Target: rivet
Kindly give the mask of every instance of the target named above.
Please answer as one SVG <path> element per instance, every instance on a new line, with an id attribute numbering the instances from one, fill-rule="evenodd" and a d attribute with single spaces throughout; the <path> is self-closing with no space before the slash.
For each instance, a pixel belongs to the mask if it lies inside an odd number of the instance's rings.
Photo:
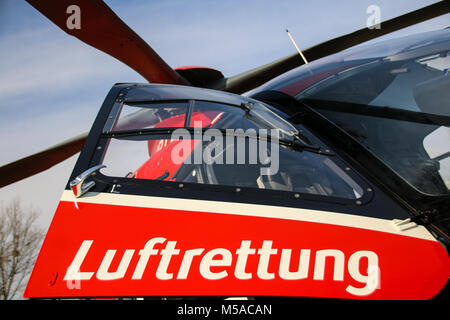
<path id="1" fill-rule="evenodd" d="M 297 192 L 294 196 L 295 198 L 299 198 L 300 196 Z"/>
<path id="2" fill-rule="evenodd" d="M 179 186 L 179 188 L 183 188 L 185 186 L 181 183 L 177 186 Z"/>
<path id="3" fill-rule="evenodd" d="M 357 205 L 361 205 L 363 203 L 359 200 L 357 200 L 356 203 Z"/>
<path id="4" fill-rule="evenodd" d="M 236 192 L 240 192 L 242 190 L 240 188 L 236 188 Z"/>

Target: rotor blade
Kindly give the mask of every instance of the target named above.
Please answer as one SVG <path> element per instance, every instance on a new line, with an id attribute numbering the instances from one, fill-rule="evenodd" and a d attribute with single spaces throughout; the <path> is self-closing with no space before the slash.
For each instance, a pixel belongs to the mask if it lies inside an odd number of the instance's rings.
<path id="1" fill-rule="evenodd" d="M 101 0 L 26 0 L 30 4 L 65 32 L 94 47 L 112 56 L 126 64 L 144 77 L 148 81 L 154 83 L 181 84 L 188 85 L 190 84 L 175 71 L 141 38 L 129 27 Z"/>
<path id="2" fill-rule="evenodd" d="M 309 62 L 338 52 L 364 42 L 398 30 L 427 20 L 450 12 L 450 2 L 442 1 L 433 4 L 381 23 L 380 29 L 373 29 L 365 28 L 321 43 L 301 51 Z M 208 87 L 217 90 L 222 90 L 239 94 L 248 91 L 257 87 L 281 74 L 301 65 L 304 63 L 300 56 L 296 53 L 286 57 L 229 78 L 224 78 L 209 85 Z"/>
<path id="3" fill-rule="evenodd" d="M 48 169 L 53 166 L 67 159 L 81 150 L 87 137 L 87 133 L 78 136 L 40 152 L 0 167 L 0 188 L 21 180 Z"/>

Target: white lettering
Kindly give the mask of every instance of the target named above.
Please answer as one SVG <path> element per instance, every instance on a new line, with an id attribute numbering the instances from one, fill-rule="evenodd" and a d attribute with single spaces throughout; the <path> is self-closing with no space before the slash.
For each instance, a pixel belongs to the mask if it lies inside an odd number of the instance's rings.
<path id="1" fill-rule="evenodd" d="M 71 30 L 76 29 L 81 29 L 81 11 L 79 6 L 75 5 L 71 5 L 67 7 L 66 12 L 68 14 L 72 14 L 67 18 L 66 23 L 67 28 Z"/>
<path id="2" fill-rule="evenodd" d="M 186 250 L 185 254 L 184 254 L 182 262 L 177 277 L 177 279 L 187 279 L 187 277 L 189 272 L 193 257 L 199 255 L 201 255 L 205 249 L 201 248 L 202 249 L 198 249 Z"/>
<path id="3" fill-rule="evenodd" d="M 207 144 L 203 151 L 203 160 L 206 165 L 210 165 L 215 163 L 218 164 L 223 164 L 223 137 L 221 131 L 217 129 L 207 129 L 208 134 L 203 137 L 203 141 L 210 142 L 212 141 L 212 143 Z"/>
<path id="4" fill-rule="evenodd" d="M 204 248 L 184 250 L 177 248 L 177 241 L 169 241 L 162 237 L 156 237 L 149 240 L 139 252 L 139 257 L 131 279 L 136 280 L 141 280 L 151 257 L 154 256 L 153 265 L 157 265 L 155 275 L 158 280 L 172 280 L 177 271 L 176 280 L 188 279 L 190 272 L 199 272 L 202 277 L 208 280 L 219 280 L 228 277 L 231 271 L 235 279 L 244 280 L 252 279 L 255 271 L 259 279 L 268 280 L 278 279 L 287 280 L 300 280 L 309 278 L 310 259 L 313 253 L 311 249 L 301 249 L 299 252 L 298 265 L 292 261 L 293 249 L 280 249 L 278 273 L 274 272 L 276 269 L 274 265 L 278 260 L 274 256 L 279 255 L 279 250 L 273 247 L 273 240 L 264 240 L 260 248 L 252 248 L 250 240 L 242 240 L 239 248 L 234 251 L 236 260 L 233 271 L 228 269 L 233 265 L 233 252 L 224 248 L 214 248 L 206 252 Z M 96 272 L 80 271 L 94 240 L 84 240 L 81 244 L 65 274 L 64 278 L 69 289 L 81 288 L 80 280 L 90 280 L 95 273 L 98 280 L 118 280 L 124 278 L 135 253 L 136 249 L 125 249 L 117 268 L 114 272 L 109 270 L 116 254 L 117 250 L 110 249 L 106 250 L 105 254 Z M 380 280 L 379 257 L 374 251 L 361 250 L 352 253 L 348 260 L 348 275 L 354 280 L 363 284 L 362 288 L 348 284 L 345 290 L 349 293 L 356 296 L 363 296 L 371 294 L 380 287 Z M 313 280 L 322 281 L 326 279 L 336 281 L 344 281 L 345 255 L 341 250 L 333 249 L 315 251 L 315 259 L 313 271 Z M 195 256 L 199 257 L 198 269 L 192 271 L 193 261 Z M 165 247 L 159 249 L 154 246 L 166 243 Z M 360 269 L 367 264 L 367 273 Z M 250 261 L 253 270 L 246 269 Z"/>
<path id="5" fill-rule="evenodd" d="M 211 280 L 216 280 L 224 278 L 228 275 L 227 271 L 223 270 L 219 272 L 215 272 L 215 273 L 211 271 L 211 267 L 222 266 L 230 266 L 232 261 L 232 256 L 230 251 L 222 248 L 213 249 L 205 254 L 201 261 L 200 266 L 200 274 L 205 278 Z M 223 259 L 214 260 L 214 256 L 221 255 Z"/>
<path id="6" fill-rule="evenodd" d="M 167 240 L 164 238 L 159 237 L 157 238 L 153 238 L 148 241 L 145 245 L 143 249 L 139 251 L 140 258 L 133 275 L 131 279 L 137 279 L 137 280 L 141 279 L 144 271 L 147 265 L 149 259 L 151 255 L 156 255 L 158 254 L 158 250 L 153 249 L 155 244 L 158 243 L 162 244 Z"/>
<path id="7" fill-rule="evenodd" d="M 333 280 L 338 281 L 343 281 L 344 275 L 344 266 L 345 258 L 343 252 L 339 250 L 321 250 L 316 252 L 316 258 L 314 270 L 314 275 L 313 280 L 324 280 L 325 266 L 325 261 L 327 257 L 334 257 L 334 267 Z"/>
<path id="8" fill-rule="evenodd" d="M 93 276 L 94 272 L 80 272 L 80 268 L 94 240 L 86 240 L 82 242 L 82 243 L 71 264 L 68 269 L 64 278 L 64 280 L 89 280 Z"/>
<path id="9" fill-rule="evenodd" d="M 156 272 L 156 277 L 161 280 L 167 280 L 172 279 L 173 275 L 172 273 L 168 273 L 167 270 L 171 259 L 173 255 L 178 255 L 180 251 L 179 249 L 175 249 L 176 243 L 176 241 L 168 241 L 165 248 L 161 251 L 161 259 Z"/>
<path id="10" fill-rule="evenodd" d="M 366 22 L 366 25 L 368 29 L 381 29 L 381 10 L 379 6 L 375 5 L 371 5 L 367 7 L 366 12 L 368 14 L 372 14 L 367 18 Z"/>
<path id="11" fill-rule="evenodd" d="M 248 273 L 244 270 L 247 264 L 247 259 L 249 255 L 254 254 L 255 254 L 256 250 L 254 249 L 250 249 L 251 241 L 242 241 L 241 243 L 241 247 L 235 251 L 238 256 L 236 264 L 235 273 L 235 277 L 242 280 L 251 279 L 252 277 L 252 273 Z"/>
<path id="12" fill-rule="evenodd" d="M 374 252 L 368 251 L 358 251 L 350 256 L 348 263 L 348 270 L 353 279 L 366 285 L 362 288 L 356 288 L 350 285 L 346 289 L 346 291 L 354 295 L 361 296 L 369 295 L 379 288 L 380 281 L 380 277 L 378 263 L 378 256 Z M 368 258 L 368 263 L 367 276 L 360 273 L 360 262 L 362 258 Z"/>
<path id="13" fill-rule="evenodd" d="M 171 140 L 175 143 L 171 153 L 171 160 L 175 163 L 173 164 L 179 165 L 185 162 L 185 164 L 191 164 L 190 154 L 191 152 L 191 147 L 193 143 L 190 141 L 191 137 L 189 131 L 183 128 L 180 128 L 173 131 Z"/>
<path id="14" fill-rule="evenodd" d="M 273 273 L 269 273 L 268 270 L 269 263 L 270 257 L 271 255 L 275 255 L 277 253 L 277 249 L 273 249 L 271 248 L 272 244 L 272 241 L 263 241 L 263 243 L 262 248 L 258 250 L 258 254 L 260 255 L 260 258 L 257 270 L 257 274 L 260 279 L 270 280 L 275 278 L 275 274 Z"/>
<path id="15" fill-rule="evenodd" d="M 130 262 L 135 250 L 126 250 L 116 271 L 114 272 L 107 272 L 110 266 L 116 252 L 116 250 L 107 250 L 107 251 L 96 275 L 99 280 L 115 280 L 120 279 L 124 277 L 127 270 Z"/>
<path id="16" fill-rule="evenodd" d="M 296 280 L 303 279 L 307 278 L 309 269 L 310 251 L 312 250 L 306 249 L 302 249 L 300 254 L 298 271 L 294 272 L 290 272 L 289 270 L 292 249 L 283 249 L 281 255 L 280 266 L 279 271 L 279 275 L 282 279 L 289 280 Z"/>
<path id="17" fill-rule="evenodd" d="M 267 129 L 260 129 L 258 133 L 256 129 L 250 128 L 244 131 L 243 129 L 226 129 L 225 135 L 224 139 L 222 130 L 211 128 L 204 130 L 201 121 L 194 121 L 194 133 L 193 138 L 187 129 L 181 128 L 174 130 L 171 136 L 170 143 L 174 143 L 171 153 L 171 161 L 175 164 L 204 164 L 208 165 L 217 164 L 224 164 L 224 153 L 225 155 L 225 164 L 229 165 L 240 164 L 258 164 L 258 157 L 261 165 L 260 172 L 261 175 L 274 175 L 278 173 L 279 167 L 279 129 L 270 129 L 270 136 Z M 167 145 L 169 140 L 160 140 L 157 150 L 160 150 Z M 236 150 L 236 162 L 235 159 L 235 148 Z"/>

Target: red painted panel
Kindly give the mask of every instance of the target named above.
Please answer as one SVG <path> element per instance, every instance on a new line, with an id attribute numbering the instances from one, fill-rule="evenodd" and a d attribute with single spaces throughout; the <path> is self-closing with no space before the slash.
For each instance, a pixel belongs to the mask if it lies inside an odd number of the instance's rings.
<path id="1" fill-rule="evenodd" d="M 94 204 L 61 201 L 42 248 L 25 293 L 25 297 L 152 296 L 214 295 L 219 296 L 293 296 L 378 299 L 430 299 L 443 288 L 450 274 L 450 264 L 448 255 L 438 242 L 376 231 L 328 224 L 248 216 Z M 78 271 L 88 276 L 88 280 L 64 280 L 69 266 L 82 248 L 87 249 Z M 308 270 L 303 279 L 286 280 L 286 272 L 282 267 L 281 256 L 288 257 L 288 249 L 292 249 L 289 271 L 294 272 L 298 270 L 300 253 L 303 249 L 301 265 Z M 111 273 L 116 272 L 122 259 L 125 271 L 121 279 L 101 280 L 111 275 L 100 270 L 101 263 L 107 256 L 112 257 L 110 266 L 105 259 L 105 270 Z M 379 267 L 379 277 L 366 279 L 369 256 L 372 260 L 372 266 Z M 337 259 L 331 256 L 325 258 L 323 280 L 321 280 L 320 256 L 327 253 L 334 253 Z M 351 294 L 353 288 L 366 288 L 370 295 Z M 144 248 L 148 241 L 164 238 L 162 242 Z"/>

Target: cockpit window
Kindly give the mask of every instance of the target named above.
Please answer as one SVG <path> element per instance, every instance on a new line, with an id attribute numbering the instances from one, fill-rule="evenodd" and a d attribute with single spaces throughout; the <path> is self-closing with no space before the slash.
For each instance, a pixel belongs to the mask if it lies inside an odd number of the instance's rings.
<path id="1" fill-rule="evenodd" d="M 416 59 L 406 60 L 394 57 L 381 59 L 340 71 L 311 86 L 297 95 L 298 99 L 306 98 L 348 102 L 373 106 L 390 107 L 398 109 L 442 115 L 450 115 L 450 110 L 446 107 L 450 95 L 447 89 L 450 84 L 449 76 L 450 66 L 450 51 L 445 51 L 440 53 L 427 55 Z"/>
<path id="2" fill-rule="evenodd" d="M 421 192 L 432 195 L 450 194 L 450 136 L 448 132 L 450 128 L 450 42 L 443 42 L 435 46 L 437 52 L 423 52 L 427 47 L 412 48 L 408 51 L 340 71 L 317 83 L 296 95 L 297 99 L 309 102 L 320 112 L 363 144 L 405 180 Z"/>
<path id="3" fill-rule="evenodd" d="M 300 134 L 297 129 L 257 101 L 243 105 L 229 105 L 215 102 L 190 100 L 185 102 L 124 105 L 112 130 L 105 130 L 102 137 L 108 140 L 108 145 L 102 161 L 107 167 L 101 171 L 108 176 L 134 179 L 157 180 L 184 183 L 207 184 L 284 191 L 347 199 L 359 199 L 363 194 L 363 188 L 347 173 L 337 158 L 328 156 L 317 146 Z"/>
<path id="4" fill-rule="evenodd" d="M 260 102 L 256 102 L 244 105 L 238 108 L 235 106 L 225 105 L 212 102 L 200 101 L 196 101 L 194 107 L 190 124 L 191 127 L 198 127 L 203 122 L 199 122 L 199 125 L 195 126 L 195 116 L 204 115 L 211 115 L 211 119 L 215 116 L 211 121 L 211 125 L 225 129 L 265 129 L 269 130 L 274 129 L 285 138 L 288 138 L 298 134 L 298 130 L 292 125 L 270 110 Z M 216 125 L 215 123 L 220 120 L 222 120 Z"/>
<path id="5" fill-rule="evenodd" d="M 143 129 L 169 127 L 185 127 L 186 114 L 188 106 L 188 102 L 165 102 L 163 103 L 132 104 L 134 103 L 124 104 L 121 108 L 118 115 L 111 114 L 111 117 L 117 117 L 111 128 L 105 128 L 106 131 L 118 131 Z"/>
<path id="6" fill-rule="evenodd" d="M 273 112 L 262 103 L 257 101 L 245 103 L 238 105 L 231 105 L 208 101 L 196 100 L 190 100 L 188 101 L 141 103 L 128 102 L 117 108 L 112 110 L 109 118 L 115 121 L 108 121 L 104 128 L 103 132 L 114 132 L 140 130 L 160 128 L 188 127 L 195 128 L 206 128 L 215 126 L 224 129 L 258 129 L 277 130 L 279 134 L 286 138 L 291 137 L 298 134 L 298 130 L 292 125 Z"/>

